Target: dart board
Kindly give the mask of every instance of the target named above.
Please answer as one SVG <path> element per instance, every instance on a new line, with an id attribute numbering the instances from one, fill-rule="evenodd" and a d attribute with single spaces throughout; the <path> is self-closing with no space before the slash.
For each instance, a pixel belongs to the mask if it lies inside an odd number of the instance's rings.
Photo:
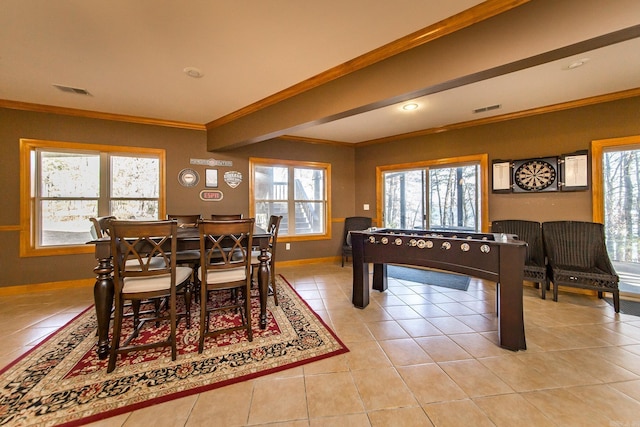
<path id="1" fill-rule="evenodd" d="M 513 173 L 513 191 L 518 192 L 531 192 L 554 191 L 558 191 L 558 173 L 557 168 L 558 164 L 557 157 L 551 157 L 547 158 L 521 160 L 514 162 Z"/>

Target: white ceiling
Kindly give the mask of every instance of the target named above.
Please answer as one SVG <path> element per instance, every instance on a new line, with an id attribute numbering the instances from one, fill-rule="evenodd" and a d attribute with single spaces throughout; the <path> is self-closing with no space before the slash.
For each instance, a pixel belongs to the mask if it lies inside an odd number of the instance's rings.
<path id="1" fill-rule="evenodd" d="M 308 128 L 294 135 L 312 138 L 355 143 L 455 124 L 497 115 L 519 112 L 543 106 L 547 106 L 640 87 L 640 39 L 633 39 L 603 48 L 590 51 L 490 79 L 425 96 L 416 98 L 376 110 Z M 415 102 L 420 108 L 410 111 L 402 110 L 403 105 Z M 497 105 L 501 108 L 474 114 L 476 109 Z M 571 64 L 580 62 L 585 64 L 576 68 L 568 68 Z"/>
<path id="2" fill-rule="evenodd" d="M 324 0 L 320 2 L 293 0 L 189 0 L 180 2 L 163 0 L 117 0 L 108 2 L 92 0 L 3 0 L 0 4 L 0 100 L 20 102 L 203 125 L 263 99 L 393 41 L 481 3 L 477 0 Z M 501 114 L 628 89 L 640 87 L 640 38 L 626 42 L 416 99 L 421 108 L 402 115 L 396 106 L 381 108 L 363 114 L 298 131 L 296 135 L 310 138 L 347 142 L 360 142 L 480 118 L 471 110 L 500 103 L 501 109 L 483 115 Z M 54 88 L 54 84 L 86 89 L 90 96 L 66 93 Z M 204 73 L 201 78 L 188 77 L 183 71 L 185 67 L 196 67 Z M 588 57 L 584 66 L 569 71 L 565 69 L 570 62 Z M 618 0 L 601 0 L 604 7 Z"/>

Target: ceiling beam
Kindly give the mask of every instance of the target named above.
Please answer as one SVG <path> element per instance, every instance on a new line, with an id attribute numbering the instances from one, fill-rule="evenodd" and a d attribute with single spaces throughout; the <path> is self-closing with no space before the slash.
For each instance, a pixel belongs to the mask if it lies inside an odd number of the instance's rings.
<path id="1" fill-rule="evenodd" d="M 640 3 L 635 0 L 619 0 L 608 2 L 605 10 L 595 3 L 578 0 L 534 0 L 502 13 L 367 66 L 244 115 L 230 121 L 213 122 L 207 126 L 207 147 L 209 151 L 220 151 L 258 142 L 293 133 L 297 130 L 350 116 L 413 98 L 418 94 L 450 89 L 454 81 L 458 86 L 470 83 L 469 76 L 475 76 L 476 81 L 494 76 L 496 70 L 503 74 L 514 71 L 510 64 L 526 65 L 529 61 L 549 52 L 558 52 L 565 48 L 602 35 L 615 32 L 637 24 L 636 16 L 640 16 Z M 621 16 L 626 18 L 612 24 L 605 16 Z"/>

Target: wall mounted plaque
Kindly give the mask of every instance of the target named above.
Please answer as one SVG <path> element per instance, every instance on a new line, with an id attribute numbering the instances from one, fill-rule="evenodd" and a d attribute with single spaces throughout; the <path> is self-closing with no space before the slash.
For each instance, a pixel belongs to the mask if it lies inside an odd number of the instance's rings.
<path id="1" fill-rule="evenodd" d="M 242 173 L 238 171 L 228 171 L 224 173 L 224 181 L 232 188 L 236 188 L 242 181 Z"/>
<path id="2" fill-rule="evenodd" d="M 192 187 L 198 184 L 200 178 L 198 173 L 194 169 L 186 168 L 181 170 L 178 176 L 178 180 L 180 184 L 186 187 Z"/>
<path id="3" fill-rule="evenodd" d="M 206 169 L 205 174 L 205 187 L 210 188 L 217 188 L 218 186 L 218 173 L 217 169 Z"/>
<path id="4" fill-rule="evenodd" d="M 222 191 L 218 190 L 202 190 L 200 193 L 200 199 L 204 201 L 220 201 L 223 199 L 223 195 Z"/>

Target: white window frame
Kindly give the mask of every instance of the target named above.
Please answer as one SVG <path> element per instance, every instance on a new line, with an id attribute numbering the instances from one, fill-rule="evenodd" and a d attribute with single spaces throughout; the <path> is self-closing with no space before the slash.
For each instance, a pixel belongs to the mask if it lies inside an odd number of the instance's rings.
<path id="1" fill-rule="evenodd" d="M 376 167 L 376 183 L 377 217 L 382 225 L 384 214 L 384 176 L 386 172 L 419 169 L 423 169 L 447 167 L 453 167 L 467 165 L 479 165 L 479 170 L 478 195 L 480 199 L 479 205 L 480 213 L 478 219 L 481 232 L 488 232 L 489 227 L 488 202 L 488 154 L 484 153 L 480 154 L 438 159 L 407 163 L 382 166 Z"/>
<path id="2" fill-rule="evenodd" d="M 298 168 L 307 169 L 318 169 L 324 171 L 324 191 L 323 200 L 314 201 L 323 203 L 324 220 L 323 233 L 303 234 L 295 234 L 295 225 L 289 221 L 289 226 L 287 230 L 281 230 L 277 240 L 282 241 L 295 241 L 331 239 L 331 202 L 330 198 L 331 190 L 331 164 L 327 163 L 302 161 L 281 160 L 262 158 L 249 158 L 249 165 L 250 173 L 249 208 L 250 216 L 255 218 L 256 214 L 255 179 L 255 172 L 257 167 L 281 167 L 287 169 L 290 177 L 289 194 L 286 200 L 288 208 L 288 218 L 295 218 L 295 205 L 297 201 L 294 197 L 294 188 L 293 181 L 294 170 Z M 276 200 L 279 202 L 285 202 L 285 200 Z M 258 202 L 263 202 L 266 200 L 261 200 Z"/>
<path id="3" fill-rule="evenodd" d="M 164 218 L 166 209 L 165 161 L 166 157 L 165 150 L 159 149 L 65 142 L 27 139 L 20 139 L 20 193 L 21 197 L 20 210 L 20 222 L 21 226 L 20 241 L 20 257 L 63 255 L 71 254 L 92 253 L 95 247 L 85 244 L 53 245 L 41 246 L 37 237 L 40 235 L 42 222 L 39 207 L 41 201 L 49 198 L 40 197 L 39 188 L 39 178 L 37 157 L 39 152 L 92 153 L 99 154 L 101 159 L 100 178 L 100 194 L 98 198 L 92 197 L 87 198 L 61 197 L 60 200 L 98 200 L 98 216 L 110 215 L 111 201 L 125 199 L 112 197 L 110 193 L 110 160 L 112 156 L 141 157 L 157 158 L 159 162 L 159 193 L 157 198 L 151 198 L 158 202 L 158 218 Z M 139 200 L 143 198 L 128 198 L 125 200 Z M 88 220 L 87 227 L 91 227 Z"/>

